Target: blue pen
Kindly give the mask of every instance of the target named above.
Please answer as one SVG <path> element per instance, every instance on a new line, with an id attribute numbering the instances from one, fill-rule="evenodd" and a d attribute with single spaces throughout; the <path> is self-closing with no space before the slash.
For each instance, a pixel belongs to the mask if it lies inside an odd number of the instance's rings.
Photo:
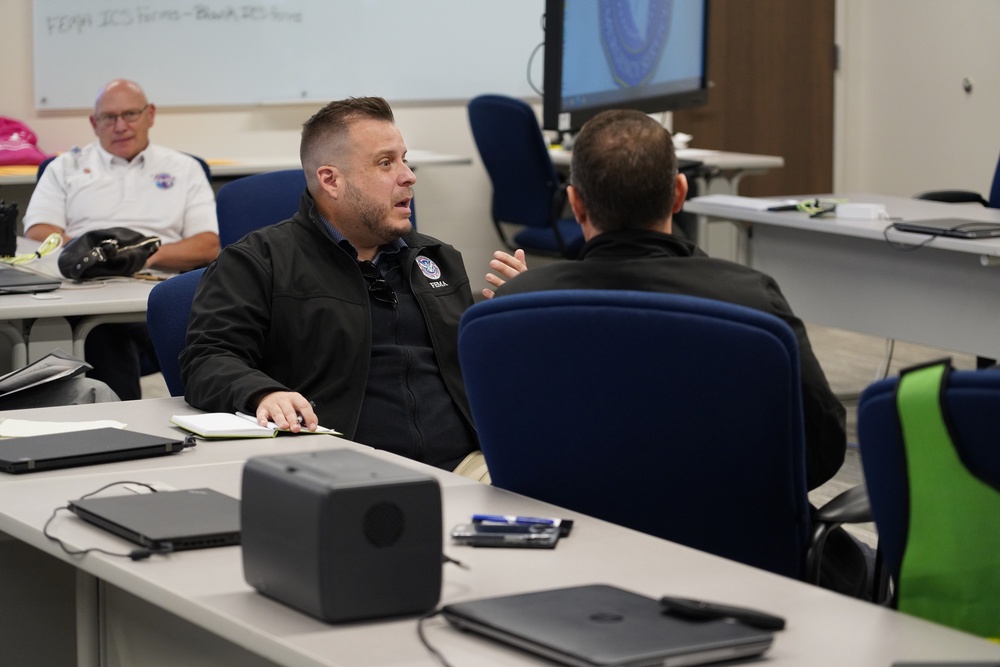
<path id="1" fill-rule="evenodd" d="M 556 525 L 558 520 L 550 518 L 528 517 L 509 515 L 481 514 L 475 514 L 471 517 L 473 522 L 486 522 L 527 525 L 531 524 Z"/>

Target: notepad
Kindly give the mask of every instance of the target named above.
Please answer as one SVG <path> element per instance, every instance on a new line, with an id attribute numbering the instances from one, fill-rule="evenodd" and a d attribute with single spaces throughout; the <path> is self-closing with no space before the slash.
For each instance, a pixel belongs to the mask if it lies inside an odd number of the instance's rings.
<path id="1" fill-rule="evenodd" d="M 268 422 L 268 426 L 263 427 L 258 424 L 255 417 L 241 413 L 204 413 L 192 415 L 175 415 L 170 418 L 170 423 L 204 438 L 228 439 L 243 438 L 274 437 L 280 432 L 292 433 L 287 429 L 281 429 L 272 422 Z M 343 435 L 330 428 L 318 426 L 315 432 L 303 428 L 298 434 L 316 434 Z"/>

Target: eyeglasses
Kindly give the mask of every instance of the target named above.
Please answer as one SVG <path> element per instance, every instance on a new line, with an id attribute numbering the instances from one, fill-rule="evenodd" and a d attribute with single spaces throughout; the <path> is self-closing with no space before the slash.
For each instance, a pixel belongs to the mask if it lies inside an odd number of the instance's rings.
<path id="1" fill-rule="evenodd" d="M 119 114 L 103 113 L 95 116 L 95 120 L 96 124 L 105 127 L 115 125 L 119 117 L 126 122 L 130 124 L 136 122 L 149 106 L 147 103 L 142 109 L 132 110 L 128 110 Z"/>
<path id="2" fill-rule="evenodd" d="M 359 264 L 362 274 L 368 284 L 369 292 L 373 298 L 381 302 L 396 306 L 398 302 L 396 294 L 388 283 L 382 276 L 378 268 L 370 261 L 359 262 Z"/>

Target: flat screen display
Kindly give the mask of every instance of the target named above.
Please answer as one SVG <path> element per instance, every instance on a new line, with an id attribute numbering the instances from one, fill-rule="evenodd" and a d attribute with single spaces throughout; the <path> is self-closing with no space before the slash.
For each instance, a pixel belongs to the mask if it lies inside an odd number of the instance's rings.
<path id="1" fill-rule="evenodd" d="M 614 108 L 629 108 L 652 113 L 704 105 L 707 101 L 706 46 L 707 38 L 707 0 L 546 0 L 545 73 L 543 104 L 543 126 L 547 129 L 574 133 L 587 120 L 603 110 Z"/>

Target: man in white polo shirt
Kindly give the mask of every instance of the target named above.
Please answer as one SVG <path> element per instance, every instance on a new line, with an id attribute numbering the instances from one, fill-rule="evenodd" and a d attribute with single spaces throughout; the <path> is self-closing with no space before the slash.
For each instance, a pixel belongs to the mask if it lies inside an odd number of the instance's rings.
<path id="1" fill-rule="evenodd" d="M 54 232 L 62 235 L 64 242 L 92 230 L 124 226 L 146 235 L 160 237 L 163 245 L 149 259 L 146 267 L 169 271 L 185 271 L 206 265 L 217 256 L 220 248 L 214 194 L 199 163 L 188 155 L 149 143 L 149 131 L 154 122 L 156 109 L 136 83 L 118 79 L 110 82 L 100 90 L 90 122 L 99 141 L 63 153 L 46 168 L 34 191 L 23 220 L 26 237 L 41 241 Z M 139 362 L 141 353 L 152 348 L 143 323 L 99 326 L 87 337 L 86 358 L 95 368 L 89 375 L 105 381 L 124 400 L 139 399 Z"/>

